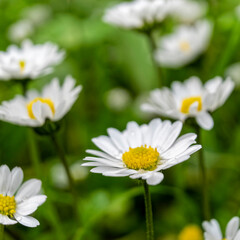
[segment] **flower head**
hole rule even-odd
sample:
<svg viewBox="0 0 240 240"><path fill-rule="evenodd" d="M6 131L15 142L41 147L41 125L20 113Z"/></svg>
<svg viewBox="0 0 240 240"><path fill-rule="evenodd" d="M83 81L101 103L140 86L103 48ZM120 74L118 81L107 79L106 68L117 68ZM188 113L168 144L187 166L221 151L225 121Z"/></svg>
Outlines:
<svg viewBox="0 0 240 240"><path fill-rule="evenodd" d="M204 234L204 239L207 240L236 240L240 239L239 219L239 218L240 217L233 217L228 223L226 228L225 237L225 239L222 235L222 233L218 222L216 221L218 220L213 219L210 221L205 221L203 222Z"/></svg>
<svg viewBox="0 0 240 240"><path fill-rule="evenodd" d="M25 226L30 227L35 227L39 225L39 221L29 215L36 211L36 209L46 201L46 196L40 194L41 186L41 181L36 179L31 179L22 184L23 178L23 173L22 168L16 167L11 171L5 164L0 167L0 224L6 225L10 225L15 224L18 222Z"/></svg>
<svg viewBox="0 0 240 240"><path fill-rule="evenodd" d="M189 159L190 155L200 149L201 145L194 145L197 135L192 133L186 134L178 138L182 128L182 124L179 120L172 124L170 121L163 121L160 119L153 119L148 125L144 124L140 126L135 122L129 122L127 125L127 129L122 132L114 128L110 128L107 130L109 136L102 136L92 139L93 143L102 151L90 150L86 151L95 156L93 157L87 157L83 160L89 161L88 163L84 163L83 166L94 166L91 172L103 174L105 176L119 177L128 176L133 179L140 178L146 180L148 184L153 185L159 184L163 179L163 175L160 171L164 170L184 161Z"/></svg>
<svg viewBox="0 0 240 240"><path fill-rule="evenodd" d="M180 233L178 237L178 240L203 240L202 233L202 231L200 227L196 225L191 224L193 225L188 225L185 227L183 229Z"/></svg>
<svg viewBox="0 0 240 240"><path fill-rule="evenodd" d="M44 44L39 44L35 45L29 40L25 40L22 44L21 49L14 45L12 45L8 48L6 52L0 52L0 80L5 80L5 81L9 80L28 79L34 79L40 76L48 74L53 71L52 66L53 66L59 63L63 60L65 54L64 51L59 51L58 46L49 42Z"/></svg>
<svg viewBox="0 0 240 240"><path fill-rule="evenodd" d="M104 21L110 24L115 25L122 28L129 29L134 29L139 30L147 28L163 21L167 17L169 6L168 0L136 0L134 1L121 3L111 8L107 9L103 18Z"/></svg>
<svg viewBox="0 0 240 240"><path fill-rule="evenodd" d="M212 117L209 113L213 111L223 105L233 90L234 89L234 85L233 81L228 77L224 82L221 77L216 77L210 80L203 85L201 81L198 77L192 77L183 82L172 82L172 89L165 88L153 90L150 94L150 96L147 103L145 103L141 106L142 110L154 113L183 121L190 117L194 117L199 125L203 128L208 130L212 128L214 124Z"/></svg>
<svg viewBox="0 0 240 240"><path fill-rule="evenodd" d="M18 95L12 100L8 101L4 101L0 107L0 119L4 121L10 122L19 125L35 127L44 125L45 121L48 119L55 122L61 119L70 109L76 100L82 88L81 86L74 87L75 81L71 76L67 76L62 87L60 86L58 78L53 79L51 83L43 88L42 93L32 90L28 91L25 97Z"/></svg>
<svg viewBox="0 0 240 240"><path fill-rule="evenodd" d="M161 65L166 67L173 68L178 68L183 66L191 62L197 58L207 47L209 42L212 30L211 24L207 21L199 21L192 25L183 25L177 28L174 33L162 37L158 45L158 49L156 51L154 56L156 61Z"/></svg>

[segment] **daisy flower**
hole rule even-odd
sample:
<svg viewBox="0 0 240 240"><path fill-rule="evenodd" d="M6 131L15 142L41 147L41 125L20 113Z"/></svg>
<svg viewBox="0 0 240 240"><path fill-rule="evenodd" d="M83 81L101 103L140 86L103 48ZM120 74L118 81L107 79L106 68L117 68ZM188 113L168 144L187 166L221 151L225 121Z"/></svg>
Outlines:
<svg viewBox="0 0 240 240"><path fill-rule="evenodd" d="M44 44L39 44L35 45L29 40L25 40L22 44L21 48L19 48L15 45L11 45L6 52L0 52L0 80L6 80L4 81L13 80L17 80L34 79L41 76L51 73L53 70L52 66L58 64L63 60L65 53L64 51L59 51L58 46L52 43L48 42Z"/></svg>
<svg viewBox="0 0 240 240"><path fill-rule="evenodd" d="M5 225L10 225L15 224L18 222L23 225L29 227L35 227L40 224L37 219L30 216L29 215L36 211L36 209L46 201L46 196L40 194L41 186L41 181L36 179L31 179L22 184L23 178L23 172L21 168L15 167L11 172L7 165L2 165L0 168L0 224Z"/></svg>
<svg viewBox="0 0 240 240"><path fill-rule="evenodd" d="M4 121L24 126L38 127L43 126L46 120L48 119L54 122L58 121L69 111L74 103L77 99L80 92L82 88L81 86L74 87L75 81L71 76L67 76L64 81L63 86L60 86L58 78L53 79L50 84L46 85L43 89L41 93L34 90L31 90L26 93L26 97L18 95L13 99L9 101L4 101L0 107L0 119Z"/></svg>
<svg viewBox="0 0 240 240"><path fill-rule="evenodd" d="M192 224L190 225L188 225L182 229L182 230L178 236L178 240L203 240L203 236L202 236L203 234L201 228L199 226Z"/></svg>
<svg viewBox="0 0 240 240"><path fill-rule="evenodd" d="M180 120L184 122L187 118L191 117L195 118L199 126L207 130L211 130L214 124L211 114L208 112L212 112L224 104L234 88L234 84L232 80L228 77L225 81L220 77L216 77L210 80L203 85L201 81L198 77L191 77L182 83L177 81L173 82L170 89L166 88L158 89L152 91L148 100L147 103L142 104L141 108L145 111Z"/></svg>
<svg viewBox="0 0 240 240"><path fill-rule="evenodd" d="M204 239L207 240L239 240L240 238L239 219L239 217L233 217L228 223L226 228L225 237L226 238L223 237L219 224L217 220L213 219L210 221L205 221L203 222L204 234Z"/></svg>
<svg viewBox="0 0 240 240"><path fill-rule="evenodd" d="M208 21L204 20L205 21L199 21L192 25L183 25L178 27L175 32L165 36L161 38L158 44L158 47L154 54L155 60L162 66L173 68L178 68L183 66L191 62L196 59L199 55L205 51L209 43L210 38L212 31L212 25Z"/></svg>
<svg viewBox="0 0 240 240"><path fill-rule="evenodd" d="M150 26L152 26L163 21L167 17L169 6L168 0L136 0L131 2L124 2L106 10L103 20L107 23L123 28L128 29L134 29L139 30L144 29Z"/></svg>
<svg viewBox="0 0 240 240"><path fill-rule="evenodd" d="M206 2L202 2L190 0L170 0L171 7L170 8L170 16L177 20L181 22L187 23L191 23L199 19L205 15L207 10L207 6Z"/></svg>
<svg viewBox="0 0 240 240"><path fill-rule="evenodd" d="M100 173L105 176L118 177L128 176L133 179L137 179L140 178L146 180L147 184L152 185L158 184L163 180L164 176L161 171L169 168L190 158L190 155L200 149L201 145L193 145L197 136L196 134L191 133L178 137L182 128L182 123L179 121L174 122L173 124L169 121L163 121L160 119L153 119L148 125L144 124L140 126L135 122L129 122L126 129L122 132L113 128L109 128L107 131L109 136L101 136L92 139L93 143L102 151L91 150L87 150L87 153L94 155L83 159L89 162L83 164L83 166L94 166L91 172L96 173Z"/></svg>

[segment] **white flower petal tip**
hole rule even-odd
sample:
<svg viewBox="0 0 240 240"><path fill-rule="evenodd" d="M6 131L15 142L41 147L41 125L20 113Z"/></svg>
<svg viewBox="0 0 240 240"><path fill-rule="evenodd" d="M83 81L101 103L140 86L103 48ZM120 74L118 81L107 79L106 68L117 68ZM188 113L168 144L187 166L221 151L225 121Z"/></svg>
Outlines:
<svg viewBox="0 0 240 240"><path fill-rule="evenodd" d="M196 134L190 133L179 137L182 127L182 121L177 121L173 123L167 120L163 121L160 119L154 119L148 124L138 125L137 123L132 121L127 124L127 128L122 132L116 129L112 128L107 129L109 136L101 136L92 139L93 143L101 150L87 150L86 152L94 156L83 158L87 162L81 165L84 166L93 167L90 171L93 173L99 173L105 176L118 177L128 176L133 179L139 178L147 181L147 184L152 185L157 185L163 180L164 176L161 171L189 159L191 154L199 150L202 146L198 145L193 145L197 136Z"/></svg>
<svg viewBox="0 0 240 240"><path fill-rule="evenodd" d="M166 36L162 37L158 45L159 46L154 55L155 60L162 66L170 68L179 68L184 66L192 62L206 50L209 44L212 32L212 24L206 20L200 20L193 25L184 25L177 28L174 33Z"/></svg>
<svg viewBox="0 0 240 240"><path fill-rule="evenodd" d="M33 90L29 90L26 94L26 97L18 95L13 99L9 101L4 101L0 107L0 119L4 121L23 126L38 127L45 125L46 118L53 122L56 122L63 118L71 108L77 99L80 92L83 86L75 86L75 80L71 76L67 76L62 86L60 86L59 80L55 78L47 85L43 89L41 93L39 93Z"/></svg>
<svg viewBox="0 0 240 240"><path fill-rule="evenodd" d="M238 240L240 237L239 221L239 217L233 217L228 223L226 229L225 236L224 238L219 225L220 224L216 221L218 220L213 219L208 222L209 221L204 221L202 225L203 225L205 239L212 239L216 240L221 239Z"/></svg>
<svg viewBox="0 0 240 240"><path fill-rule="evenodd" d="M1 212L0 217L0 224L6 225L10 225L18 223L28 227L35 227L39 225L39 221L29 215L36 211L39 206L43 204L46 200L47 196L39 194L41 187L41 181L36 179L31 179L22 184L23 177L23 173L22 168L16 167L11 171L5 164L0 167L0 208L4 203L5 207Z"/></svg>
<svg viewBox="0 0 240 240"><path fill-rule="evenodd" d="M12 45L8 48L6 52L0 52L0 80L4 80L7 81L13 79L35 79L41 76L51 73L53 70L53 66L58 64L64 59L65 53L64 51L58 49L58 46L52 43L48 42L44 44L39 44L35 45L29 40L25 40L22 44L21 49L14 45Z"/></svg>
<svg viewBox="0 0 240 240"><path fill-rule="evenodd" d="M157 89L150 92L150 95L146 102L142 106L142 110L162 116L167 117L185 122L186 119L190 118L194 118L200 127L206 130L211 130L214 126L214 122L212 117L211 112L222 106L230 95L234 88L234 82L228 77L225 81L220 77L216 77L210 80L203 84L199 78L193 76L183 82L179 82L177 81L173 82L170 89L165 87L161 89Z"/></svg>

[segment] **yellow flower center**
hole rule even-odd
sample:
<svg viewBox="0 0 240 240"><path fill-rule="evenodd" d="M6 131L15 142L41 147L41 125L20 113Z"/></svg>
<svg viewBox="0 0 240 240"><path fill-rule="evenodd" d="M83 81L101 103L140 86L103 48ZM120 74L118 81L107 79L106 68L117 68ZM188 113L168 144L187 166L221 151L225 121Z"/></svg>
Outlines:
<svg viewBox="0 0 240 240"><path fill-rule="evenodd" d="M195 97L191 97L183 99L181 107L181 110L180 111L185 114L188 114L189 112L190 106L195 102L199 103L198 104L198 106L197 110L200 111L202 110L202 100L200 96L193 96Z"/></svg>
<svg viewBox="0 0 240 240"><path fill-rule="evenodd" d="M202 231L201 230L198 226L194 225L189 225L185 227L180 233L178 237L178 240L201 240L203 239L202 235Z"/></svg>
<svg viewBox="0 0 240 240"><path fill-rule="evenodd" d="M8 196L3 196L1 193L0 195L0 214L5 215L11 217L13 217L13 215L16 211L16 205L15 198L13 195L12 197Z"/></svg>
<svg viewBox="0 0 240 240"><path fill-rule="evenodd" d="M44 104L47 104L51 110L54 115L55 113L55 109L54 104L51 99L38 97L36 98L27 104L27 108L28 114L31 119L36 119L33 113L32 107L34 103L38 102L39 101Z"/></svg>
<svg viewBox="0 0 240 240"><path fill-rule="evenodd" d="M122 156L122 159L123 161L129 169L133 169L138 170L142 169L143 170L149 170L151 171L157 168L157 165L160 159L159 153L158 152L156 148L155 149L150 146L148 148L146 145L144 146L133 148L129 148L129 151L124 153Z"/></svg>
<svg viewBox="0 0 240 240"><path fill-rule="evenodd" d="M21 60L20 62L19 60L20 71L22 74L25 68L25 64L26 65L25 61Z"/></svg>
<svg viewBox="0 0 240 240"><path fill-rule="evenodd" d="M179 45L180 49L184 52L187 52L191 50L191 46L190 46L189 42L185 41L181 41Z"/></svg>

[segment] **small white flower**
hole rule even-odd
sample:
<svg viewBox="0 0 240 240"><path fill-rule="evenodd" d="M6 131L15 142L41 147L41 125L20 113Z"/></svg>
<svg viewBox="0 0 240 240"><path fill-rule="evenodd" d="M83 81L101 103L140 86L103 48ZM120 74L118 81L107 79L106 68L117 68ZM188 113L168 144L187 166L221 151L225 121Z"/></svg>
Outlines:
<svg viewBox="0 0 240 240"><path fill-rule="evenodd" d="M19 42L22 41L27 38L31 36L34 32L34 27L31 21L27 19L23 19L23 20L18 21L10 26L8 30L8 37L11 41L15 42Z"/></svg>
<svg viewBox="0 0 240 240"><path fill-rule="evenodd" d="M134 1L121 3L113 7L106 10L103 20L108 23L120 27L128 29L141 29L147 26L156 24L161 22L167 17L169 6L168 0L136 0Z"/></svg>
<svg viewBox="0 0 240 240"><path fill-rule="evenodd" d="M207 5L206 2L197 1L189 0L171 0L169 1L171 6L170 9L170 16L181 22L188 23L194 22L205 15L207 9Z"/></svg>
<svg viewBox="0 0 240 240"><path fill-rule="evenodd" d="M34 79L41 76L51 73L53 70L52 66L58 64L63 60L65 53L64 51L59 51L58 46L49 42L42 44L33 45L33 43L29 40L25 40L22 44L21 48L19 48L15 45L11 45L6 52L0 52L0 80L5 80L28 79Z"/></svg>
<svg viewBox="0 0 240 240"><path fill-rule="evenodd" d="M207 240L239 240L240 238L239 219L239 217L233 217L228 223L226 228L225 237L225 238L223 237L219 224L217 220L213 219L210 221L204 221L203 223L203 227L205 231L204 234L204 239Z"/></svg>
<svg viewBox="0 0 240 240"><path fill-rule="evenodd" d="M8 101L4 101L0 107L0 119L4 121L10 122L19 125L35 127L44 125L47 118L54 122L60 120L71 108L74 103L77 99L82 87L78 86L74 88L75 80L71 76L67 76L62 87L61 87L57 78L53 79L51 83L45 86L41 94L34 90L31 90L26 93L26 97L18 95L12 100Z"/></svg>
<svg viewBox="0 0 240 240"><path fill-rule="evenodd" d="M238 86L239 88L240 84L240 62L236 62L238 63L235 63L229 66L226 70L225 75L230 76L233 81L235 82L236 86Z"/></svg>
<svg viewBox="0 0 240 240"><path fill-rule="evenodd" d="M210 38L212 31L212 25L207 21L199 21L192 25L183 25L177 28L175 32L169 35L167 35L161 38L154 56L156 61L162 66L173 68L178 68L183 66L191 62L197 58L200 54L204 52L208 46Z"/></svg>
<svg viewBox="0 0 240 240"><path fill-rule="evenodd" d="M15 224L18 222L23 225L29 227L35 227L40 224L38 220L30 216L29 215L36 211L39 206L43 204L46 200L46 196L40 194L41 186L41 181L36 179L31 179L22 184L23 178L23 173L22 168L16 167L11 171L5 164L0 167L0 224L6 225L10 225Z"/></svg>
<svg viewBox="0 0 240 240"><path fill-rule="evenodd" d="M215 110L224 104L227 99L233 90L234 89L234 85L233 81L228 77L224 82L221 77L216 77L210 80L203 85L201 81L198 77L192 77L183 82L184 83L175 81L171 84L171 89L165 88L153 90L150 94L150 97L147 102L141 106L142 110L149 112L158 114L164 116L183 121L190 117L194 117L199 125L203 128L209 130L213 127L214 123L212 117L209 113Z"/></svg>
<svg viewBox="0 0 240 240"><path fill-rule="evenodd" d="M140 126L135 122L129 122L127 125L127 129L122 132L114 128L110 128L107 130L109 136L101 136L92 139L93 143L102 151L90 150L86 151L95 156L93 157L87 157L83 160L89 161L88 163L84 163L83 166L94 166L91 172L96 173L100 173L105 176L118 177L128 176L133 179L140 178L146 180L149 185L154 185L158 184L163 180L164 176L161 171L169 168L190 158L190 155L200 149L201 145L194 145L197 135L192 133L186 134L178 138L182 128L182 123L179 121L174 122L173 124L169 121L163 121L160 119L153 119L148 125L144 124Z"/></svg>
<svg viewBox="0 0 240 240"><path fill-rule="evenodd" d="M53 183L57 188L66 189L69 187L69 181L65 170L62 164L58 163L53 166L51 170L51 178ZM87 169L81 165L80 161L78 162L76 162L70 166L70 170L71 176L72 176L74 181L81 181L87 178L87 177L89 173Z"/></svg>

